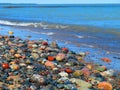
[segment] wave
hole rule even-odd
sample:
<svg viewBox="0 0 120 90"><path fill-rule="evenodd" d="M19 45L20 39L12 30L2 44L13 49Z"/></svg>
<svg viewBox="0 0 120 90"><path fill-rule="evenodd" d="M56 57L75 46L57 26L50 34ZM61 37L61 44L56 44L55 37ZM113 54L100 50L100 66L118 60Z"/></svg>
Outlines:
<svg viewBox="0 0 120 90"><path fill-rule="evenodd" d="M68 27L67 25L51 24L42 22L36 23L38 22L17 22L5 20L0 20L0 24L3 25L16 26L30 27L34 27L37 28L38 27L44 29L64 29Z"/></svg>
<svg viewBox="0 0 120 90"><path fill-rule="evenodd" d="M2 25L15 26L26 27L30 28L28 27L32 28L30 27L41 29L48 29L63 30L72 31L73 32L74 31L79 34L81 32L86 32L84 33L88 32L94 34L98 33L107 34L113 34L119 36L120 36L120 30L115 28L104 28L91 26L83 25L79 25L65 24L57 24L53 23L39 22L24 22L14 21L4 20L0 20L0 24ZM80 35L76 36L78 38L86 38L83 36L78 36ZM91 38L90 36L89 38Z"/></svg>

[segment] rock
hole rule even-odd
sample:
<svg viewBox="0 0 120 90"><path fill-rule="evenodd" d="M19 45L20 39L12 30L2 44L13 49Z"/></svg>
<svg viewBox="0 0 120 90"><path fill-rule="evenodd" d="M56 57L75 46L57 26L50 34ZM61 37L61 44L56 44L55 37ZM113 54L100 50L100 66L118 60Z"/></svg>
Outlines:
<svg viewBox="0 0 120 90"><path fill-rule="evenodd" d="M106 58L101 58L101 60L108 63L112 61L110 59L105 57Z"/></svg>
<svg viewBox="0 0 120 90"><path fill-rule="evenodd" d="M66 68L65 71L69 74L73 72L73 70L69 68Z"/></svg>
<svg viewBox="0 0 120 90"><path fill-rule="evenodd" d="M104 66L100 66L95 69L101 72L105 71L106 69L106 67Z"/></svg>
<svg viewBox="0 0 120 90"><path fill-rule="evenodd" d="M65 58L65 54L61 53L60 53L56 56L56 60L59 61L63 61Z"/></svg>
<svg viewBox="0 0 120 90"><path fill-rule="evenodd" d="M87 76L90 76L91 73L89 69L85 67L80 71L84 74L83 75Z"/></svg>
<svg viewBox="0 0 120 90"><path fill-rule="evenodd" d="M81 71L82 70L75 70L73 74L74 77L78 77L83 74Z"/></svg>
<svg viewBox="0 0 120 90"><path fill-rule="evenodd" d="M19 68L20 67L16 64L12 64L11 66L10 64L10 68L13 70L18 70Z"/></svg>
<svg viewBox="0 0 120 90"><path fill-rule="evenodd" d="M35 53L33 53L31 54L34 59L39 59L40 55L39 57L39 54Z"/></svg>
<svg viewBox="0 0 120 90"><path fill-rule="evenodd" d="M98 85L98 89L99 89L102 90L100 89L105 90L113 90L113 88L111 84L107 82L100 82Z"/></svg>
<svg viewBox="0 0 120 90"><path fill-rule="evenodd" d="M110 70L105 71L101 73L101 75L107 77L105 76L109 76L109 77L114 75L114 70L110 69Z"/></svg>
<svg viewBox="0 0 120 90"><path fill-rule="evenodd" d="M62 77L68 77L68 73L67 73L63 71L58 74Z"/></svg>
<svg viewBox="0 0 120 90"><path fill-rule="evenodd" d="M33 48L37 48L38 47L37 44L33 44L32 46Z"/></svg>
<svg viewBox="0 0 120 90"><path fill-rule="evenodd" d="M9 68L9 64L7 63L3 63L2 66L4 69L8 69Z"/></svg>
<svg viewBox="0 0 120 90"><path fill-rule="evenodd" d="M0 46L4 45L2 44L4 43L0 42Z"/></svg>
<svg viewBox="0 0 120 90"><path fill-rule="evenodd" d="M58 46L56 42L51 42L51 47L55 48L59 47Z"/></svg>
<svg viewBox="0 0 120 90"><path fill-rule="evenodd" d="M36 82L44 83L44 79L43 76L42 76L38 74L32 74L34 75L30 78L34 81L38 81Z"/></svg>
<svg viewBox="0 0 120 90"><path fill-rule="evenodd" d="M92 84L89 83L80 79L72 78L69 80L73 83L77 83L76 84L81 87L88 88L92 87Z"/></svg>
<svg viewBox="0 0 120 90"><path fill-rule="evenodd" d="M21 63L18 65L22 66L26 66L26 64L25 63Z"/></svg>
<svg viewBox="0 0 120 90"><path fill-rule="evenodd" d="M36 90L38 88L36 86L32 85L30 87L31 90Z"/></svg>
<svg viewBox="0 0 120 90"><path fill-rule="evenodd" d="M68 48L64 48L66 47L62 48L62 50L65 54L66 53L69 51Z"/></svg>
<svg viewBox="0 0 120 90"><path fill-rule="evenodd" d="M53 61L55 58L53 56L49 56L47 57L49 61Z"/></svg>
<svg viewBox="0 0 120 90"><path fill-rule="evenodd" d="M28 64L27 69L33 69L34 67L30 65L29 66Z"/></svg>
<svg viewBox="0 0 120 90"><path fill-rule="evenodd" d="M60 89L64 88L64 85L62 84L57 84L58 89Z"/></svg>
<svg viewBox="0 0 120 90"><path fill-rule="evenodd" d="M67 66L71 66L71 64L69 63L64 64Z"/></svg>
<svg viewBox="0 0 120 90"><path fill-rule="evenodd" d="M11 35L15 33L12 31L7 32Z"/></svg>
<svg viewBox="0 0 120 90"><path fill-rule="evenodd" d="M55 67L54 63L50 61L46 61L45 64L45 66L53 68Z"/></svg>
<svg viewBox="0 0 120 90"><path fill-rule="evenodd" d="M49 44L45 41L41 43L43 44L41 45L45 45L45 46Z"/></svg>
<svg viewBox="0 0 120 90"><path fill-rule="evenodd" d="M80 51L79 55L84 57L86 54L87 53L81 52Z"/></svg>
<svg viewBox="0 0 120 90"><path fill-rule="evenodd" d="M91 90L89 88L85 87L80 87L76 90Z"/></svg>
<svg viewBox="0 0 120 90"><path fill-rule="evenodd" d="M16 58L20 58L22 56L20 54L16 54L14 55Z"/></svg>

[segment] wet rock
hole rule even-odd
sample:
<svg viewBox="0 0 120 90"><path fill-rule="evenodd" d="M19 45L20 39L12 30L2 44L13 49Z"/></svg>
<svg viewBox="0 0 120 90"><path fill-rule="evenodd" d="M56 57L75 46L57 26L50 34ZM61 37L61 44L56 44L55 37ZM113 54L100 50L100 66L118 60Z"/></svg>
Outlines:
<svg viewBox="0 0 120 90"><path fill-rule="evenodd" d="M54 48L57 48L58 46L56 42L51 42L51 45L50 46Z"/></svg>
<svg viewBox="0 0 120 90"><path fill-rule="evenodd" d="M42 76L38 74L33 74L33 76L31 78L33 81L41 83L44 83L44 79L43 76Z"/></svg>
<svg viewBox="0 0 120 90"><path fill-rule="evenodd" d="M58 74L62 77L68 77L68 73L67 73L63 71Z"/></svg>
<svg viewBox="0 0 120 90"><path fill-rule="evenodd" d="M77 84L77 85L81 87L88 88L92 87L92 84L89 83L80 79L72 78L71 77L70 81Z"/></svg>
<svg viewBox="0 0 120 90"><path fill-rule="evenodd" d="M46 61L45 64L45 66L53 68L55 67L54 63L50 61Z"/></svg>
<svg viewBox="0 0 120 90"><path fill-rule="evenodd" d="M106 69L106 67L104 66L100 66L95 69L101 72L105 71Z"/></svg>
<svg viewBox="0 0 120 90"><path fill-rule="evenodd" d="M65 58L65 54L61 53L60 53L56 56L56 60L59 61L63 61Z"/></svg>
<svg viewBox="0 0 120 90"><path fill-rule="evenodd" d="M98 85L98 89L109 90L113 90L113 88L111 84L107 82L100 82Z"/></svg>
<svg viewBox="0 0 120 90"><path fill-rule="evenodd" d="M39 59L39 54L35 53L31 53L32 57L35 59Z"/></svg>
<svg viewBox="0 0 120 90"><path fill-rule="evenodd" d="M73 74L74 77L78 77L83 74L81 71L82 70L75 70Z"/></svg>
<svg viewBox="0 0 120 90"><path fill-rule="evenodd" d="M114 74L114 70L110 69L110 70L105 71L100 74L104 76L106 77L107 76L113 76Z"/></svg>
<svg viewBox="0 0 120 90"><path fill-rule="evenodd" d="M12 64L11 66L10 64L10 68L13 70L18 70L19 68L20 67L16 64Z"/></svg>

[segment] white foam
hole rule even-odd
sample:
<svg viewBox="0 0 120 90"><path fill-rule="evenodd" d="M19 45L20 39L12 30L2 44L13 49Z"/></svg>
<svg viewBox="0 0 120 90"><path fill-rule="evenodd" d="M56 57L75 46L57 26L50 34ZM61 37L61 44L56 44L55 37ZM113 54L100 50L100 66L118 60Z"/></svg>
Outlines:
<svg viewBox="0 0 120 90"><path fill-rule="evenodd" d="M37 23L29 22L17 22L13 21L15 22L6 20L0 20L0 24L4 25L17 26L31 26L36 28L39 27L45 29L50 29L52 25L52 28L61 29L67 28L67 26L61 25L54 25L56 26L49 24L46 23L46 24L42 22Z"/></svg>
<svg viewBox="0 0 120 90"><path fill-rule="evenodd" d="M43 28L47 28L48 25L44 25L41 21L41 23L31 23L25 22L27 23L21 22L13 22L5 20L0 20L0 24L13 26L29 26L38 27L38 26Z"/></svg>
<svg viewBox="0 0 120 90"><path fill-rule="evenodd" d="M56 34L52 32L44 33L46 32L40 34L51 35Z"/></svg>
<svg viewBox="0 0 120 90"><path fill-rule="evenodd" d="M86 46L91 48L95 47L93 45L83 44L80 45Z"/></svg>
<svg viewBox="0 0 120 90"><path fill-rule="evenodd" d="M84 36L77 35L78 38L84 38Z"/></svg>

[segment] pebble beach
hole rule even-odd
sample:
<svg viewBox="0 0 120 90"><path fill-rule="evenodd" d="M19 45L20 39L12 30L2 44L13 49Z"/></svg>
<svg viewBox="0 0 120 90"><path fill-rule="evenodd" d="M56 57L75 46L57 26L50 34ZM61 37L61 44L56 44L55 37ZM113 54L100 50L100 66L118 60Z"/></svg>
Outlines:
<svg viewBox="0 0 120 90"><path fill-rule="evenodd" d="M119 13L120 5L111 5L113 4L107 5L108 4L102 5L103 4L97 5L93 5L89 4L85 5L80 4L76 5L72 4L65 5L59 4L61 5L53 4L49 5L31 4L10 4L8 3L4 4L0 3L0 90L120 90L120 45L120 24L119 26L120 18Z"/></svg>
<svg viewBox="0 0 120 90"><path fill-rule="evenodd" d="M0 79L0 88L3 90L119 90L120 88L119 84L120 80L120 73L112 69L108 69L105 65L101 65L93 62L86 62L84 59L91 53L89 52L81 52L77 53L68 49L67 47L59 47L59 46L56 42L52 41L50 43L46 40L41 40L43 39L37 40L32 40L26 39L24 40L20 38L14 36L14 32L13 31L9 31L7 36L5 35L0 35L0 52L1 50L0 57L0 74L1 72ZM110 59L105 57L106 58L101 58L101 60L107 63L110 63L111 61Z"/></svg>

